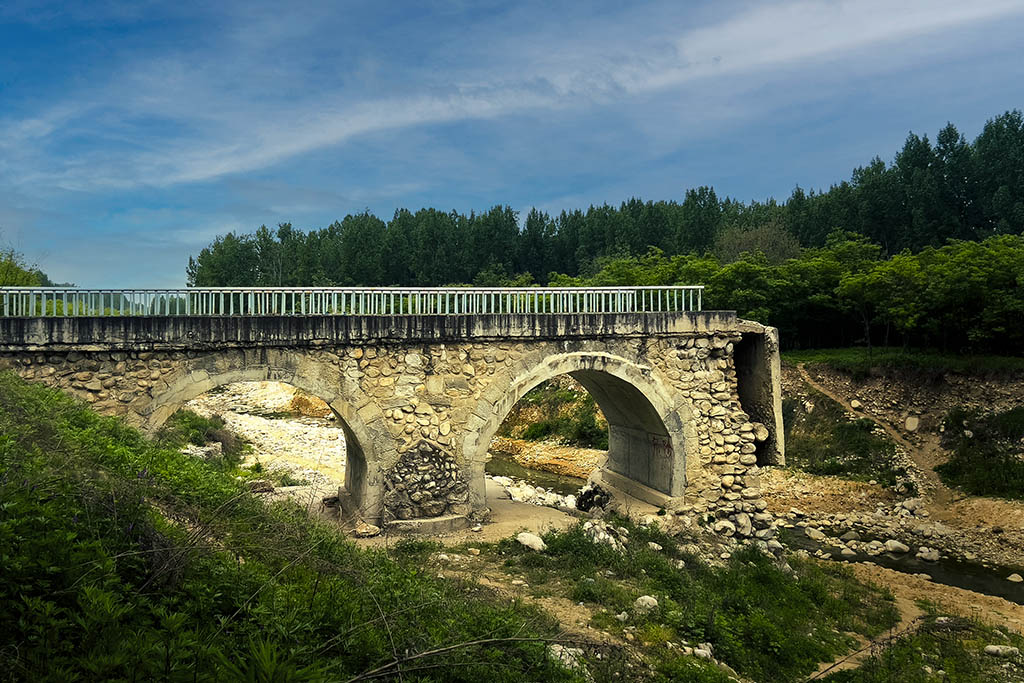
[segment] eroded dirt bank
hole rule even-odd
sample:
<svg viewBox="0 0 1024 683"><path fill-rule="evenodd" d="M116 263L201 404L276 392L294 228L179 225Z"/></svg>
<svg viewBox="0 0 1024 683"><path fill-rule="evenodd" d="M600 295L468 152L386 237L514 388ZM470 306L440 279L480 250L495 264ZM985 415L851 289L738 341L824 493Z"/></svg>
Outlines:
<svg viewBox="0 0 1024 683"><path fill-rule="evenodd" d="M913 381L872 377L858 383L839 372L788 366L784 367L784 394L803 402L819 400L822 394L842 405L851 419L864 416L874 420L897 445L898 457L904 460L917 490L899 494L891 488L835 477L815 477L792 469L768 468L762 477L763 491L773 512L802 526L816 526L837 536L855 527L883 539L896 538L916 551L920 548L937 549L941 555L974 562L1017 568L1024 566L1024 502L966 495L943 484L933 468L949 457L940 444L939 428L946 413L957 405L983 406L987 409L1004 410L1024 401L1024 382L1015 379L1004 383L993 380L979 380L973 384L951 375L947 383L932 380L917 393ZM791 514L794 507L802 514Z"/></svg>

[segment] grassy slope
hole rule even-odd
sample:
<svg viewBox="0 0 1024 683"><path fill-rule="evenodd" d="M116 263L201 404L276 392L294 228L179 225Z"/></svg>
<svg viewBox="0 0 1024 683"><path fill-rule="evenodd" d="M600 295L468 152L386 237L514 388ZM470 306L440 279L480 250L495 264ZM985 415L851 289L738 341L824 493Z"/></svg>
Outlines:
<svg viewBox="0 0 1024 683"><path fill-rule="evenodd" d="M885 486L894 486L899 482L909 485L906 470L895 463L896 446L871 420L864 418L850 419L843 407L828 397L807 387L807 393L814 408L809 412L800 400L788 397L783 400L783 414L785 433L787 466L817 475L836 476L864 481L875 480Z"/></svg>
<svg viewBox="0 0 1024 683"><path fill-rule="evenodd" d="M950 461L936 468L943 481L972 495L1024 499L1024 400L1021 406L999 413L986 413L958 408L946 415L943 444L950 452ZM865 478L864 473L885 484L901 472L888 467L881 436L872 440L866 420L860 434L854 422L843 425L835 403L820 395L814 402L827 408L819 417L810 416L792 399L783 400L787 434L787 464L815 473ZM905 378L932 378L951 373L980 377L1019 377L1024 371L1024 357L957 355L915 350L877 349L869 356L863 347L785 352L783 356L787 362L823 365L860 379L878 373Z"/></svg>
<svg viewBox="0 0 1024 683"><path fill-rule="evenodd" d="M542 554L528 551L510 540L483 551L502 560L509 573L525 575L532 589L566 597L598 608L593 625L624 636L628 631L647 655L657 681L686 680L691 664L676 647L682 641L712 643L715 656L743 675L758 681L799 681L819 663L848 650L852 641L844 632L875 636L897 621L897 612L888 596L855 581L847 568L791 558L792 574L753 548L735 552L724 568L713 568L680 549L679 540L663 534L655 527L637 527L622 519L615 522L628 530L630 541L622 553L589 541L581 527L544 535L549 550ZM658 599L658 608L644 616L633 611L634 600L645 593ZM631 616L622 624L613 616L625 611ZM660 551L649 546L652 542L661 546Z"/></svg>
<svg viewBox="0 0 1024 683"><path fill-rule="evenodd" d="M377 552L358 551L331 527L312 522L294 508L282 505L267 508L219 468L152 444L114 419L102 418L58 392L26 384L6 372L0 375L0 600L0 648L6 660L0 679L21 680L115 679L134 680L343 680L391 661L395 653L410 654L473 639L555 635L557 625L542 613L515 603L497 602L474 586L438 579ZM572 676L545 656L543 644L517 643L470 647L415 662L439 679L473 681L570 680Z"/></svg>
<svg viewBox="0 0 1024 683"><path fill-rule="evenodd" d="M1024 374L1024 357L948 354L923 350L905 350L898 348L876 348L869 354L866 348L855 348L818 349L783 352L783 358L791 363L822 364L857 377L865 377L878 372L908 372L930 375L949 372L972 375Z"/></svg>

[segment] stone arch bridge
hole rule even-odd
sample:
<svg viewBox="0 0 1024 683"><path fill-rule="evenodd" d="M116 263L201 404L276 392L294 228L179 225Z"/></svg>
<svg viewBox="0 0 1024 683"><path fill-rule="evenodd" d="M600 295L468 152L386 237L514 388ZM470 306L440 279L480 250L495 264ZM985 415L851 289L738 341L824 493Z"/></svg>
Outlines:
<svg viewBox="0 0 1024 683"><path fill-rule="evenodd" d="M777 331L739 318L731 311L700 311L700 288L609 289L135 290L1 289L0 298L0 366L79 396L100 412L119 416L149 432L157 428L186 401L223 384L276 379L323 398L340 418L349 451L342 507L368 521L415 526L418 520L433 520L433 529L456 524L486 510L484 470L489 442L515 402L538 383L569 373L591 393L607 418L610 432L607 459L592 478L616 491L658 505L676 505L699 496L744 535L769 534L758 484L758 466L784 463Z"/></svg>

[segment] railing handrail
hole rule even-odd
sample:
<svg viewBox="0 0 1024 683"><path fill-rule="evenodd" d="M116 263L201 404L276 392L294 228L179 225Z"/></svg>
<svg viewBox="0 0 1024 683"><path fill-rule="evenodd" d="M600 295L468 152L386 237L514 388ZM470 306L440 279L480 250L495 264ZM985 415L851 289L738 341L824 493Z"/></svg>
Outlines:
<svg viewBox="0 0 1024 683"><path fill-rule="evenodd" d="M119 293L140 292L167 292L171 293L186 292L236 292L240 291L311 292L355 291L364 292L376 291L433 292L449 292L453 293L476 292L541 292L564 291L578 292L585 291L621 291L658 289L663 290L704 290L704 285L654 285L650 286L616 286L514 287L405 287L388 286L368 287L253 287L249 286L154 288L99 288L44 286L0 286L0 292L20 290L24 291L91 292Z"/></svg>
<svg viewBox="0 0 1024 683"><path fill-rule="evenodd" d="M220 287L146 288L0 287L0 317L219 316L335 315L427 315L617 313L689 312L702 310L703 285L670 285L665 286L593 287Z"/></svg>

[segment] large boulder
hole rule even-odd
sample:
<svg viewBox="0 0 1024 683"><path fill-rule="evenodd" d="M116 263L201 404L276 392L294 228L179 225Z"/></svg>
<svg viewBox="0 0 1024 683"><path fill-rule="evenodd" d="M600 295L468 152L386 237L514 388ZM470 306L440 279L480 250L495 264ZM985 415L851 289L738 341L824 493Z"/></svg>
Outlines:
<svg viewBox="0 0 1024 683"><path fill-rule="evenodd" d="M638 597L634 603L634 609L640 613L646 613L658 608L658 603L657 599L649 595L645 595Z"/></svg>
<svg viewBox="0 0 1024 683"><path fill-rule="evenodd" d="M517 535L517 541L524 546L530 549L540 552L546 550L547 547L544 541L538 535L528 532L522 532Z"/></svg>

